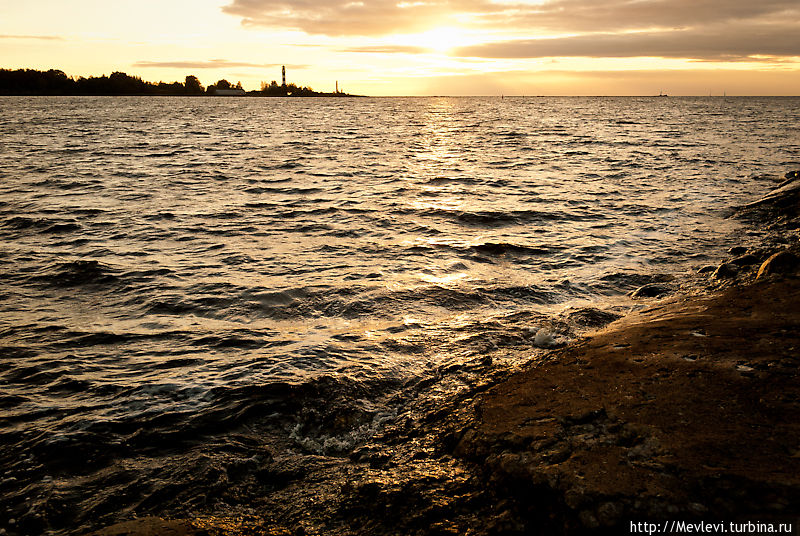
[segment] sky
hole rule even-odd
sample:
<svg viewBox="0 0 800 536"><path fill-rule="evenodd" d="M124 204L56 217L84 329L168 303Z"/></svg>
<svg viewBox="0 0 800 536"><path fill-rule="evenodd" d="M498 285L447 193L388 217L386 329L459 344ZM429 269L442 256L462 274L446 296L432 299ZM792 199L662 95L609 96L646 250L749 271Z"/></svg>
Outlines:
<svg viewBox="0 0 800 536"><path fill-rule="evenodd" d="M263 82L280 81L281 66L286 65L288 81L320 91L332 91L337 83L345 92L369 95L657 95L800 95L800 1L794 0L125 0L0 0L0 68L61 69L69 75L94 76L120 71L151 81L181 81L191 73L207 86L223 78L257 90Z"/></svg>

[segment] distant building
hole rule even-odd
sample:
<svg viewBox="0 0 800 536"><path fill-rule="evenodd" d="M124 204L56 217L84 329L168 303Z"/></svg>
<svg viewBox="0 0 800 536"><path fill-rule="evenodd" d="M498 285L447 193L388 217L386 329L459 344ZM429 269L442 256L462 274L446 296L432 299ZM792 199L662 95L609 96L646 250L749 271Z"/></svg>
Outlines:
<svg viewBox="0 0 800 536"><path fill-rule="evenodd" d="M215 96L245 96L246 94L245 90L241 89L215 89Z"/></svg>

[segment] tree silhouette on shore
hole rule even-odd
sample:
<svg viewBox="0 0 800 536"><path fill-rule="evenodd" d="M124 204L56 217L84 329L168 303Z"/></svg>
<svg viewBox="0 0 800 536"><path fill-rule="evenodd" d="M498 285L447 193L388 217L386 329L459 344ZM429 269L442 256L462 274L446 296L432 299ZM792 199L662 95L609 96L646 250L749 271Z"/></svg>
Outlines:
<svg viewBox="0 0 800 536"><path fill-rule="evenodd" d="M38 95L61 96L83 95L96 96L141 95L189 96L214 95L217 89L224 90L236 89L244 91L240 82L234 85L224 78L204 88L197 77L193 75L186 76L183 83L177 81L169 83L161 82L156 83L144 81L139 77L116 71L107 76L69 77L62 70L51 69L47 71L41 71L30 69L0 69L0 95L12 95L33 96ZM350 96L343 93L324 93L316 92L310 87L293 84L279 85L273 80L269 85L262 83L260 91L250 91L248 95L277 97Z"/></svg>
<svg viewBox="0 0 800 536"><path fill-rule="evenodd" d="M176 82L169 83L161 82L155 83L147 82L136 76L131 76L123 72L113 72L110 76L70 78L63 71L53 69L46 71L23 69L14 70L0 69L0 94L5 95L198 95L203 94L204 90L197 77L192 75L187 76L184 83Z"/></svg>

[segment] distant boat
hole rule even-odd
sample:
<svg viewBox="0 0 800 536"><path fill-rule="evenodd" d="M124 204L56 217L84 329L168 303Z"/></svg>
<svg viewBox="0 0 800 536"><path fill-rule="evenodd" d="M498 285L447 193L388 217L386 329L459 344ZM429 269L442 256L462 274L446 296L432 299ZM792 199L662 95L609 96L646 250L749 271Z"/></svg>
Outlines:
<svg viewBox="0 0 800 536"><path fill-rule="evenodd" d="M661 89L660 92L658 96L661 97L668 97L668 94L663 93L663 92Z"/></svg>

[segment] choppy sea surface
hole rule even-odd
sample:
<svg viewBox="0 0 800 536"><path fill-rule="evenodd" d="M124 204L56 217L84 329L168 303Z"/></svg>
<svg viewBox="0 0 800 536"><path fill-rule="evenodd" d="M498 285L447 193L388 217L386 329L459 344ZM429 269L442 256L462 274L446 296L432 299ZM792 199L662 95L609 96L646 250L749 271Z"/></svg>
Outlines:
<svg viewBox="0 0 800 536"><path fill-rule="evenodd" d="M782 173L800 163L800 98L407 98L297 99L2 97L0 104L0 457L4 466L0 489L10 500L6 517L25 515L33 497L52 496L55 480L65 490L80 487L79 477L153 445L149 431L201 430L264 406L264 391L276 400L284 390L314 383L317 403L324 403L320 379L350 388L384 382L393 385L434 374L441 367L501 346L535 350L534 337L544 327L564 340L581 331L568 314L589 307L620 312L633 304L627 292L721 258L726 247L743 241L741 224L725 218L726 209L760 195L771 186L759 176ZM31 527L70 532L98 513L85 504L61 516L34 511ZM294 426L290 433L307 449L322 443ZM70 457L90 460L84 473L68 464ZM368 414L391 420L391 413L372 408Z"/></svg>

